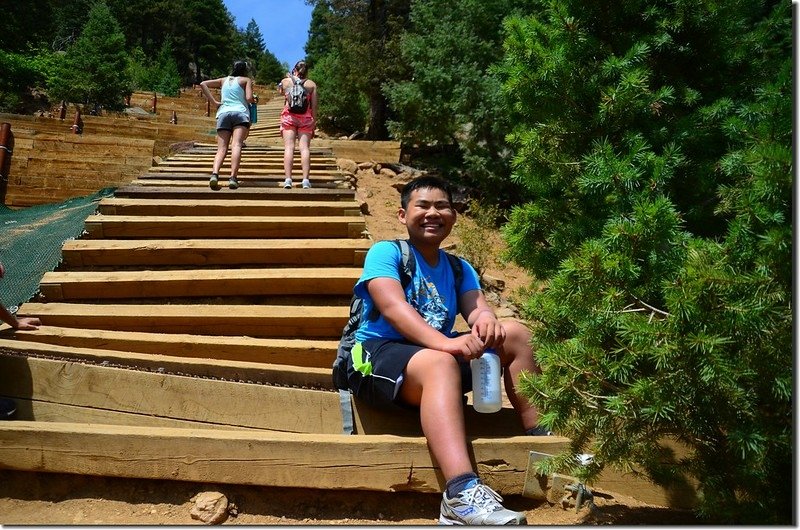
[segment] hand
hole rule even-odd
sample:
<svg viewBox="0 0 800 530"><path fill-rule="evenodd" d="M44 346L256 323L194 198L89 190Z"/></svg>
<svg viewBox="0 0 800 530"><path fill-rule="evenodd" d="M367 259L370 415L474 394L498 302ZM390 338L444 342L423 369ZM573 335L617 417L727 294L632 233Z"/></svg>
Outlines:
<svg viewBox="0 0 800 530"><path fill-rule="evenodd" d="M37 330L42 324L39 318L33 317L23 317L21 318L17 318L17 326L14 328L17 330Z"/></svg>
<svg viewBox="0 0 800 530"><path fill-rule="evenodd" d="M478 337L484 344L485 348L490 348L498 350L502 349L503 344L506 336L506 331L502 324L497 319L491 310L483 310L478 315L471 329L472 334Z"/></svg>
<svg viewBox="0 0 800 530"><path fill-rule="evenodd" d="M483 343L477 336L470 334L464 334L459 336L451 338L447 338L441 350L456 356L460 356L466 360L469 360L480 357L485 348Z"/></svg>

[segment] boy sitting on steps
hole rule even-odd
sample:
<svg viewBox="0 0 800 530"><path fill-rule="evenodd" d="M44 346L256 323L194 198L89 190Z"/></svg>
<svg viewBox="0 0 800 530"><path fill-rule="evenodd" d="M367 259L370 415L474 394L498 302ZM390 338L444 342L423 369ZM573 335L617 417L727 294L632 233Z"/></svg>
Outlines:
<svg viewBox="0 0 800 530"><path fill-rule="evenodd" d="M498 352L503 367L506 392L528 435L550 434L537 426L538 412L515 388L520 371L539 372L530 344L530 332L519 322L499 322L484 298L475 269L462 259L463 278L457 287L452 267L440 245L453 229L456 216L448 183L435 177L421 177L407 184L402 192L398 218L406 227L417 265L411 281L404 290L400 277L401 255L398 246L389 241L378 242L368 251L362 275L354 288L355 293L364 299L363 315L369 315L375 307L380 315L375 319L363 318L355 336L356 343L347 362L348 385L356 396L376 406L391 408L396 406L418 408L423 432L447 483L440 509L440 524L527 524L524 514L503 508L499 495L480 481L470 462L465 431L463 395L471 390L470 360L480 357L485 349L492 348ZM459 334L452 329L459 312L471 328L471 333Z"/></svg>

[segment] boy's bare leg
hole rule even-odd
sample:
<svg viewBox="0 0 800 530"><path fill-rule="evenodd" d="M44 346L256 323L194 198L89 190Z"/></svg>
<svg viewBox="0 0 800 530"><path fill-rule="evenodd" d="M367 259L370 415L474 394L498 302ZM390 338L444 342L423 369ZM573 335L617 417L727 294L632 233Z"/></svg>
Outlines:
<svg viewBox="0 0 800 530"><path fill-rule="evenodd" d="M474 471L467 450L460 373L456 359L450 354L425 348L413 356L406 367L405 378L399 395L408 403L420 407L421 425L430 449L446 480Z"/></svg>
<svg viewBox="0 0 800 530"><path fill-rule="evenodd" d="M504 382L506 393L512 405L519 415L524 429L527 430L538 425L538 411L526 398L515 391L520 372L525 371L531 373L541 373L541 369L536 363L530 343L531 335L527 327L516 321L503 321L502 324L506 331L506 336L504 344L504 353L501 357L501 361L505 367L504 374Z"/></svg>

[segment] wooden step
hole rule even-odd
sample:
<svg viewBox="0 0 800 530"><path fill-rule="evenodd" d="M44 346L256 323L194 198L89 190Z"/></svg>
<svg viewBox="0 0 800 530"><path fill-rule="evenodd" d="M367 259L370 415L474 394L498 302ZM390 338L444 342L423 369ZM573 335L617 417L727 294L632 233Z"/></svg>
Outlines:
<svg viewBox="0 0 800 530"><path fill-rule="evenodd" d="M350 436L338 434L302 434L273 432L212 430L118 425L12 421L5 423L0 431L0 467L8 469L185 481L346 490L441 492L446 484L440 471L433 461L424 438L390 436ZM554 455L564 448L568 440L556 437L520 437L502 439L477 439L469 440L470 454L483 481L502 495L522 493L530 450ZM261 407L251 407L264 414Z"/></svg>
<svg viewBox="0 0 800 530"><path fill-rule="evenodd" d="M195 238L277 238L359 238L365 230L365 222L363 217L345 216L308 217L304 216L291 217L251 216L209 217L200 218L191 216L149 216L145 217L133 216L94 215L87 218L85 222L86 237L93 239L123 239L138 238L142 239Z"/></svg>
<svg viewBox="0 0 800 530"><path fill-rule="evenodd" d="M332 201L317 201L306 203L295 201L268 201L242 200L236 201L221 199L200 200L182 199L144 199L112 198L102 199L98 205L98 212L105 215L147 215L210 216L284 216L288 215L311 216L358 216L361 212L358 202Z"/></svg>
<svg viewBox="0 0 800 530"><path fill-rule="evenodd" d="M67 370L82 374L81 379L101 377L106 368L136 367L136 370L126 368L131 385L141 386L141 370L177 377L191 377L252 384L264 384L287 387L288 394L298 387L334 391L331 375L331 360L323 367L312 367L249 361L220 360L164 354L152 355L126 351L114 351L104 348L71 347L24 341L26 333L18 332L14 336L18 341L0 339L0 352L14 352L15 357L0 355L0 367L7 363L7 373L27 373L32 371L30 363L42 374L48 370L63 373ZM406 436L422 436L418 413L414 411L397 410L390 413L372 407L354 398L350 404L353 412L355 434L392 434ZM467 435L505 437L521 434L522 428L517 414L510 408L505 408L491 416L490 422L484 414L475 412L471 406L464 406ZM19 399L37 399L35 387L30 393L28 385L23 384L5 386L7 392ZM114 399L101 408L106 409L105 418L112 412L124 413L117 420L131 412L131 406L120 406L125 400L125 396ZM83 395L77 392L77 398L68 398L72 391L61 394L59 404L79 407ZM64 368L63 364L72 361L43 359L37 355L53 356L91 363L76 367ZM213 423L225 422L232 427L255 427L237 422L234 416L228 420L213 417ZM315 418L308 426L295 425L295 432L312 432L319 420ZM180 422L208 422L209 418L200 419L187 414L180 418ZM196 386L187 387L198 393L204 391L202 381L196 381ZM123 372L114 372L118 380L124 380L127 375ZM48 395L49 390L40 390L41 395ZM296 398L288 395L286 401ZM18 419L30 419L24 415ZM7 327L5 333L12 332ZM208 338L196 336L200 340Z"/></svg>
<svg viewBox="0 0 800 530"><path fill-rule="evenodd" d="M223 197L240 200L283 200L306 201L323 200L321 201L338 200L352 201L355 196L355 190L347 188L314 188L302 190L294 189L285 189L277 187L247 187L234 190L229 190L226 186L219 190L211 190L208 186L195 188L185 187L171 187L167 186L155 187L132 185L119 187L115 192L115 197L135 198L190 199L207 199ZM301 184L298 180L297 185Z"/></svg>
<svg viewBox="0 0 800 530"><path fill-rule="evenodd" d="M190 304L123 304L25 303L19 309L18 316L38 316L44 325L51 326L111 330L229 336L241 336L283 338L311 338L338 339L349 315L349 308L344 306L220 305Z"/></svg>
<svg viewBox="0 0 800 530"><path fill-rule="evenodd" d="M174 375L163 373L112 367L64 360L6 355L0 354L0 384L8 394L17 397L27 395L32 401L47 402L84 408L89 417L93 410L100 410L152 416L175 420L213 424L220 428L241 427L300 433L342 433L342 424L338 393L331 390L318 390ZM322 369L306 368L323 376ZM315 414L297 414L307 410L314 410Z"/></svg>
<svg viewBox="0 0 800 530"><path fill-rule="evenodd" d="M209 188L210 174L205 174L203 178L185 179L173 178L174 174L162 179L144 179L138 178L131 181L130 185L154 187L175 187L198 188ZM241 188L262 187L270 188L282 187L285 178L282 172L277 171L272 174L262 172L247 174L240 173L238 180ZM312 171L310 178L313 188L328 188L345 185L346 179L341 176L324 173L316 174ZM228 186L228 178L223 171L219 176L219 186L226 190ZM293 182L295 188L300 188L302 180L294 177Z"/></svg>
<svg viewBox="0 0 800 530"><path fill-rule="evenodd" d="M46 302L99 299L146 298L175 298L225 296L271 296L284 295L351 296L353 287L362 273L362 268L329 268L218 269L165 270L159 271L86 271L46 272L40 283L40 290Z"/></svg>
<svg viewBox="0 0 800 530"><path fill-rule="evenodd" d="M336 355L339 340L303 339L293 338L285 339L196 335L177 333L156 333L73 328L44 325L33 331L15 331L4 323L0 328L0 342L13 340L26 343L17 347L29 350L38 344L51 345L60 349L73 348L104 349L109 356L108 350L146 354L157 360L157 355L168 355L180 358L214 359L224 361L266 363L276 365L288 365L301 368L309 367L326 369L330 380L330 370Z"/></svg>
<svg viewBox="0 0 800 530"><path fill-rule="evenodd" d="M131 240L86 239L66 241L62 249L62 257L67 268L77 268L97 266L119 266L160 265L165 266L206 265L210 266L233 265L324 265L339 266L343 265L362 266L366 252L373 242L367 239L235 239Z"/></svg>

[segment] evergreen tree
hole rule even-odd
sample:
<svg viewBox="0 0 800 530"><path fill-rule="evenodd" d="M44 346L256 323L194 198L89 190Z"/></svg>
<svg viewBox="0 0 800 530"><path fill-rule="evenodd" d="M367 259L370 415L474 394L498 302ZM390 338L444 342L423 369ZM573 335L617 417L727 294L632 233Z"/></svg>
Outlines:
<svg viewBox="0 0 800 530"><path fill-rule="evenodd" d="M541 1L530 16L510 19L506 26L505 91L514 114L515 179L527 188L533 200L515 209L505 232L512 256L544 281L526 306L527 314L538 322L534 340L543 375L524 377L525 392L542 411L541 422L571 440L570 450L543 465L544 471L560 469L591 479L606 465L640 470L660 485L692 477L701 486L700 512L714 522L787 523L792 520L792 489L792 485L791 136L791 18L788 5L781 2L629 2ZM672 455L660 445L671 438L687 449L686 454ZM573 453L595 453L591 466L577 466Z"/></svg>
<svg viewBox="0 0 800 530"><path fill-rule="evenodd" d="M314 67L319 60L327 53L332 50L332 41L327 23L328 18L331 13L330 7L327 2L316 2L313 8L308 33L307 41L304 47L305 55L305 59L310 69Z"/></svg>
<svg viewBox="0 0 800 530"><path fill-rule="evenodd" d="M258 74L266 47L262 34L255 20L251 18L245 29L241 34L243 51L243 56L251 66L251 75L255 76Z"/></svg>
<svg viewBox="0 0 800 530"><path fill-rule="evenodd" d="M406 67L399 54L399 41L408 23L410 0L309 0L317 7L322 3L326 9L315 9L312 13L312 25L319 29L321 35L329 35L331 44L327 54L328 58L326 67L317 72L334 72L336 80L346 80L342 85L332 79L324 90L325 98L341 101L352 99L344 94L333 95L330 91L338 92L355 91L368 102L368 114L366 118L367 138L375 140L388 139L387 121L389 117L387 101L382 88L389 81L404 78L407 74ZM324 79L317 75L315 82L326 84ZM332 115L343 109L332 109ZM321 105L326 104L321 97ZM348 114L353 115L353 108Z"/></svg>
<svg viewBox="0 0 800 530"><path fill-rule="evenodd" d="M505 17L523 8L525 2L509 0L416 0L412 4L410 27L402 37L402 59L410 66L411 74L408 78L389 83L385 90L396 117L389 125L392 136L407 145L420 144L448 147L456 145L464 161L459 166L467 183L479 189L484 197L517 197L521 189L508 183L509 165L509 152L505 139L511 124L501 93L502 79L492 70L503 58L501 26Z"/></svg>
<svg viewBox="0 0 800 530"><path fill-rule="evenodd" d="M131 93L131 84L128 67L128 57L125 47L125 38L117 22L104 2L98 0L89 13L88 19L77 41L69 47L55 74L48 81L48 88L51 99L63 100L86 105L101 105L111 109L121 108L124 97Z"/></svg>

